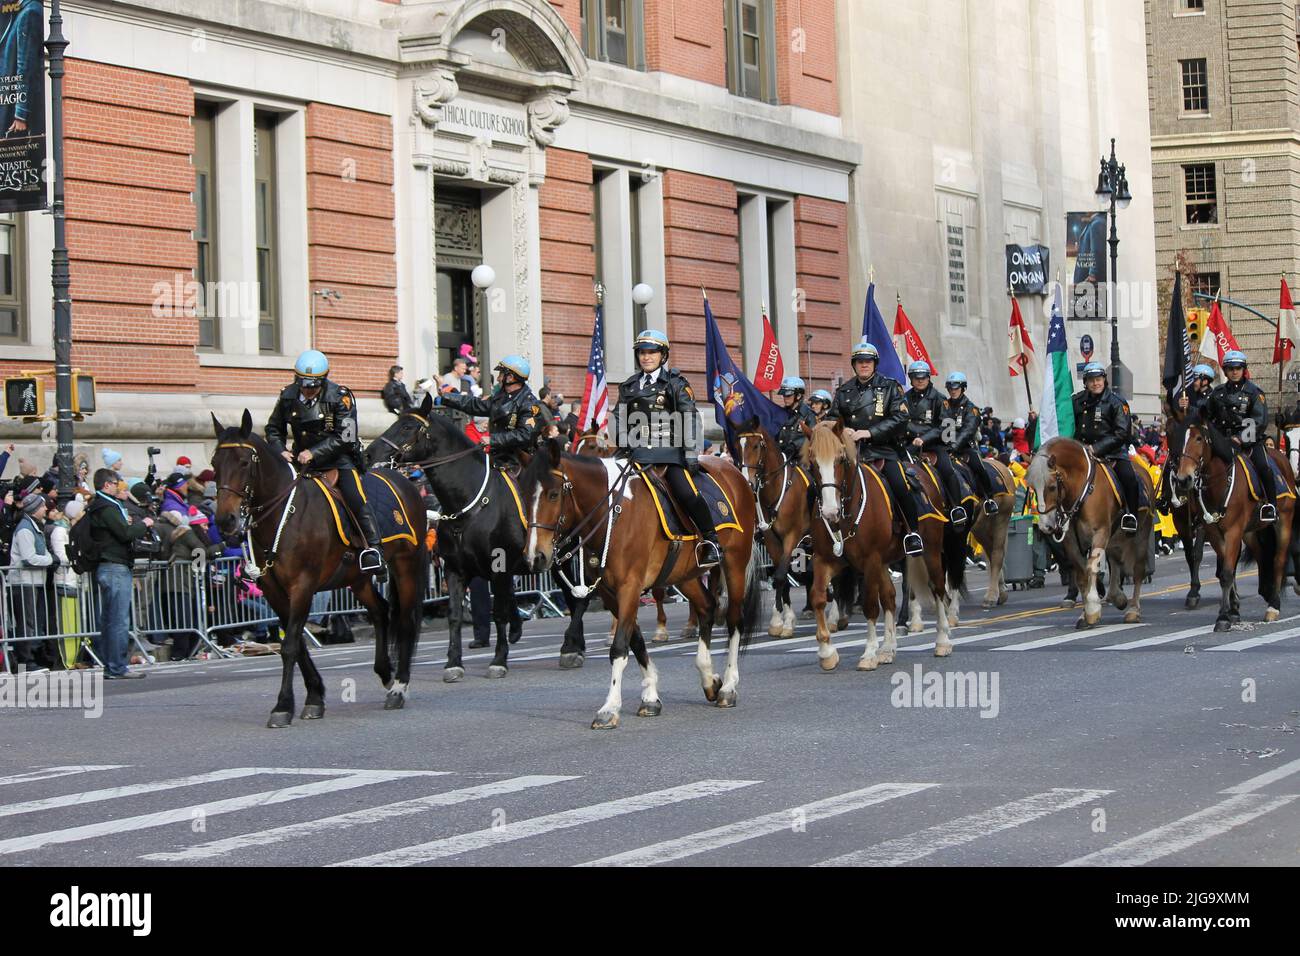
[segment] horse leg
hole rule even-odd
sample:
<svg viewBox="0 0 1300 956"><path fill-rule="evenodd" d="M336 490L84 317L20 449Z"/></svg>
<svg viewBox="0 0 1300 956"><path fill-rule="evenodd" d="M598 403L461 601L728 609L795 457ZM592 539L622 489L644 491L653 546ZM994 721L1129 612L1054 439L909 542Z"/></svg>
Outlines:
<svg viewBox="0 0 1300 956"><path fill-rule="evenodd" d="M591 725L592 729L602 730L615 728L619 725L622 697L621 685L623 673L626 667L631 633L637 628L636 613L640 593L635 580L630 577L618 591L618 621L610 649L611 679L606 699Z"/></svg>
<svg viewBox="0 0 1300 956"><path fill-rule="evenodd" d="M1224 534L1222 548L1219 558L1217 571L1221 589L1220 610L1214 628L1215 632L1225 632L1230 629L1234 614L1239 614L1236 592L1235 570L1240 557L1241 543L1241 532L1232 527Z"/></svg>
<svg viewBox="0 0 1300 956"><path fill-rule="evenodd" d="M839 656L833 644L830 629L827 624L825 610L827 602L827 586L832 575L829 564L816 555L813 562L812 603L816 625L817 652L820 666L825 671L833 670L838 666Z"/></svg>
<svg viewBox="0 0 1300 956"><path fill-rule="evenodd" d="M684 625L680 637L684 640L690 640L697 639L700 634L700 623L696 605L692 601L689 606L688 619ZM682 585L678 585L678 589L684 596L686 592Z"/></svg>
<svg viewBox="0 0 1300 956"><path fill-rule="evenodd" d="M302 656L304 640L303 633L313 597L312 593L300 593L288 597L288 615L281 617L282 631L281 659L282 663L282 682L275 706L267 722L267 728L277 729L289 727L293 719L294 701L293 679L295 667ZM309 664L311 672L315 673L317 704L323 699L323 686L314 666ZM308 670L304 668L305 681ZM309 696L312 690L309 686Z"/></svg>
<svg viewBox="0 0 1300 956"><path fill-rule="evenodd" d="M422 612L423 580L428 576L414 571L402 576L391 592L393 599L390 603L392 625L396 638L398 658L395 679L386 696L385 709L400 709L404 706L408 693L412 660L418 639ZM422 562L415 559L416 568L422 567Z"/></svg>
<svg viewBox="0 0 1300 956"><path fill-rule="evenodd" d="M881 664L894 663L896 652L896 630L894 610L894 603L896 599L896 590L887 568L882 562L878 562L877 574L878 590L880 607L884 614L884 643L878 658Z"/></svg>
<svg viewBox="0 0 1300 956"><path fill-rule="evenodd" d="M590 595L582 598L573 597L572 601L571 620L565 631L559 661L560 668L565 669L581 668L584 663L586 650L583 620L590 603Z"/></svg>
<svg viewBox="0 0 1300 956"><path fill-rule="evenodd" d="M835 631L845 630L848 626L853 603L853 594L856 582L852 567L846 567L839 584L836 588L832 607L835 612L836 620Z"/></svg>
<svg viewBox="0 0 1300 956"><path fill-rule="evenodd" d="M492 578L493 612L496 634L495 653L486 675L490 678L503 678L507 675L508 665L509 634L513 621L518 621L518 611L513 584L513 577L508 574L494 574Z"/></svg>
<svg viewBox="0 0 1300 956"><path fill-rule="evenodd" d="M863 653L856 666L856 670L867 671L876 669L880 663L877 629L880 601L879 587L878 558L871 554L861 575L861 587L862 609L867 621L867 638Z"/></svg>
<svg viewBox="0 0 1300 956"><path fill-rule="evenodd" d="M656 608L656 629L651 641L655 643L664 643L671 640L671 636L667 626L666 613L666 588L661 587L652 590Z"/></svg>
<svg viewBox="0 0 1300 956"><path fill-rule="evenodd" d="M465 597L464 582L458 569L449 562L446 569L446 577L448 592L448 649L443 678L444 682L458 682L464 678L464 670L462 656L462 629L464 617Z"/></svg>
<svg viewBox="0 0 1300 956"><path fill-rule="evenodd" d="M913 578L928 579L928 587L935 606L936 638L934 655L939 658L951 655L953 649L950 638L950 613L948 605L946 578L944 572L941 546L928 547L923 555L908 559L909 571L909 580ZM913 590L913 601L917 599Z"/></svg>
<svg viewBox="0 0 1300 956"><path fill-rule="evenodd" d="M641 717L650 717L659 716L662 711L662 703L658 690L658 672L653 660L649 657L641 630L638 626L633 628L631 638L631 648L643 673L641 699L637 714Z"/></svg>
<svg viewBox="0 0 1300 956"><path fill-rule="evenodd" d="M1101 615L1101 603L1097 589L1097 582L1100 564L1105 554L1105 544L1102 532L1096 532L1093 537L1080 584L1080 592L1084 600L1084 612L1076 626L1081 629L1094 626L1099 622Z"/></svg>
<svg viewBox="0 0 1300 956"><path fill-rule="evenodd" d="M1204 537L1199 527L1189 536L1183 535L1184 557L1188 567L1190 586L1189 592L1185 600L1185 609L1198 609L1200 602L1200 583L1199 570L1204 548Z"/></svg>
<svg viewBox="0 0 1300 956"><path fill-rule="evenodd" d="M771 574L771 581L774 597L773 609L768 628L768 636L776 638L782 636L785 618L784 609L789 601L788 577L783 577L783 567L787 575L789 569L780 552L780 546L774 547L769 544L766 550L773 559ZM770 541L765 534L765 540Z"/></svg>
<svg viewBox="0 0 1300 956"><path fill-rule="evenodd" d="M739 670L738 665L747 585L751 584L755 588L760 587L756 574L752 582L748 580L748 560L733 560L724 562L726 596L727 662L721 687L718 693L717 706L721 708L736 707L738 696ZM748 556L751 550L747 550L743 553Z"/></svg>
<svg viewBox="0 0 1300 956"><path fill-rule="evenodd" d="M715 675L710 648L710 630L701 627L697 639L696 665L706 699L710 702L716 702L722 680ZM707 615L711 618L713 597L711 591L700 578L693 578L678 585L679 589L691 604L693 608L699 608L699 618L702 622Z"/></svg>

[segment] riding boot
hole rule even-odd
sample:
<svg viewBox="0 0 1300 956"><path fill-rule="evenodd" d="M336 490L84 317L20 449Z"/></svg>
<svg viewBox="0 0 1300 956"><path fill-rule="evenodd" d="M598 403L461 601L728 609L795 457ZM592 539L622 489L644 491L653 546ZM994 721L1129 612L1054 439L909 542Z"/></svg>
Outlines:
<svg viewBox="0 0 1300 956"><path fill-rule="evenodd" d="M382 539L377 529L372 510L367 502L359 510L357 516L365 542L365 546L358 556L360 570L364 573L373 574L378 578L382 578L385 572L385 564L382 552Z"/></svg>
<svg viewBox="0 0 1300 956"><path fill-rule="evenodd" d="M1276 504L1277 492L1275 478L1265 456L1263 472L1258 476L1262 494L1265 500L1260 506L1259 518L1262 523L1271 523L1277 521ZM1256 463L1256 472L1261 471Z"/></svg>
<svg viewBox="0 0 1300 956"><path fill-rule="evenodd" d="M696 555L697 563L701 569L712 568L721 562L721 547L707 503L702 496L697 494L681 502L699 531L701 537L696 547Z"/></svg>
<svg viewBox="0 0 1300 956"><path fill-rule="evenodd" d="M945 473L943 477L944 491L952 505L949 514L949 521L954 524L961 524L967 522L968 514L963 505L958 481L955 474L950 475Z"/></svg>

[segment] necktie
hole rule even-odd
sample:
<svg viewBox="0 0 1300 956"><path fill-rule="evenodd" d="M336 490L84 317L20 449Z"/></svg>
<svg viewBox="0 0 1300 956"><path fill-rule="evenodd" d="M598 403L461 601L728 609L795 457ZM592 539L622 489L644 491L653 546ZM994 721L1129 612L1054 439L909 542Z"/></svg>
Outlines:
<svg viewBox="0 0 1300 956"><path fill-rule="evenodd" d="M651 387L652 381L651 376L647 374L643 378L642 386L643 390Z"/></svg>

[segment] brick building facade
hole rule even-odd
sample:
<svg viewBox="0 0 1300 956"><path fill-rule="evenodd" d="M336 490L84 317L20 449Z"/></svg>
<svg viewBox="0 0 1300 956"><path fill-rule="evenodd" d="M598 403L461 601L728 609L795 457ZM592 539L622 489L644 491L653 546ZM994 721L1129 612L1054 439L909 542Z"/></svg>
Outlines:
<svg viewBox="0 0 1300 956"><path fill-rule="evenodd" d="M391 363L405 365L408 383L442 368L463 341L488 361L519 351L566 396L580 396L598 280L606 287L606 346L612 379L631 371L631 339L646 325L667 328L675 362L698 381L704 370L702 286L738 359L753 367L765 307L778 333L788 373L802 373L814 388L841 372L856 325L848 299L848 181L861 153L841 130L835 55L835 0L413 0L325 0L221 5L195 0L73 0L64 6L70 40L66 95L68 241L73 278L74 364L98 377L101 412L77 426L78 447L111 445L126 453L128 470L142 470L146 444L162 443L165 456L210 446L209 410L234 419L247 404L262 421L300 350L314 345L330 354L335 376L361 398L363 434L373 435L388 421L377 396ZM7 223L19 318L0 343L0 374L50 366L53 354L48 295L50 217L24 213ZM495 282L481 293L468 280L480 262L493 267ZM30 443L37 428L4 421L2 435ZM630 302L631 286L652 285L655 298L643 309Z"/></svg>

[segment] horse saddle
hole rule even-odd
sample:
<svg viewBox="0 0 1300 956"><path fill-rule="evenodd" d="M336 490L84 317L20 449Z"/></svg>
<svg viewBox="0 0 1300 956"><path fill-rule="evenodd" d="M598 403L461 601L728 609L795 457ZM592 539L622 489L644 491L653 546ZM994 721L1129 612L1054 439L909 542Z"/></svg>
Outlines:
<svg viewBox="0 0 1300 956"><path fill-rule="evenodd" d="M936 516L942 518L943 513L927 493L921 475L923 471L927 474L941 499L944 495L942 482L937 472L926 459L905 466L904 471L908 479L908 486L916 503L918 517Z"/></svg>
<svg viewBox="0 0 1300 956"><path fill-rule="evenodd" d="M954 458L953 464L960 491L962 502L975 502L979 500L978 493L974 485L973 479L969 469L965 463Z"/></svg>
<svg viewBox="0 0 1300 956"><path fill-rule="evenodd" d="M1246 475L1251 500L1258 501L1262 500L1262 490L1260 486L1259 478L1251 460L1245 456L1239 454L1235 457L1241 464ZM1278 491L1278 497L1295 497L1295 490L1284 475L1278 461L1270 456L1266 456L1273 474L1275 487Z"/></svg>
<svg viewBox="0 0 1300 956"><path fill-rule="evenodd" d="M337 468L333 468L322 471L311 473L311 477L318 479L327 487L332 489L337 487L339 472Z"/></svg>
<svg viewBox="0 0 1300 956"><path fill-rule="evenodd" d="M1123 507L1124 501L1114 470L1109 462L1097 459L1098 470L1118 504ZM1138 490L1138 510L1150 510L1151 502L1147 492L1147 485L1139 478L1137 482ZM1136 471L1137 465L1132 466Z"/></svg>
<svg viewBox="0 0 1300 956"><path fill-rule="evenodd" d="M918 517L929 516L942 517L925 492L924 487L918 476L918 465L904 465L903 469L908 489L916 505ZM901 521L900 511L889 484L879 477L885 466L892 463L880 458L865 461L875 474L877 486L882 490L888 500L896 525ZM870 483L868 483L868 494L870 494ZM937 474L935 480L938 485Z"/></svg>
<svg viewBox="0 0 1300 956"><path fill-rule="evenodd" d="M694 523L670 492L664 479L664 465L647 467L640 464L634 465L650 493L658 514L663 532L671 540L691 541L699 538L699 532ZM721 486L712 475L702 471L699 476L690 476L706 503L714 520L715 530L742 530L736 519L733 504Z"/></svg>

